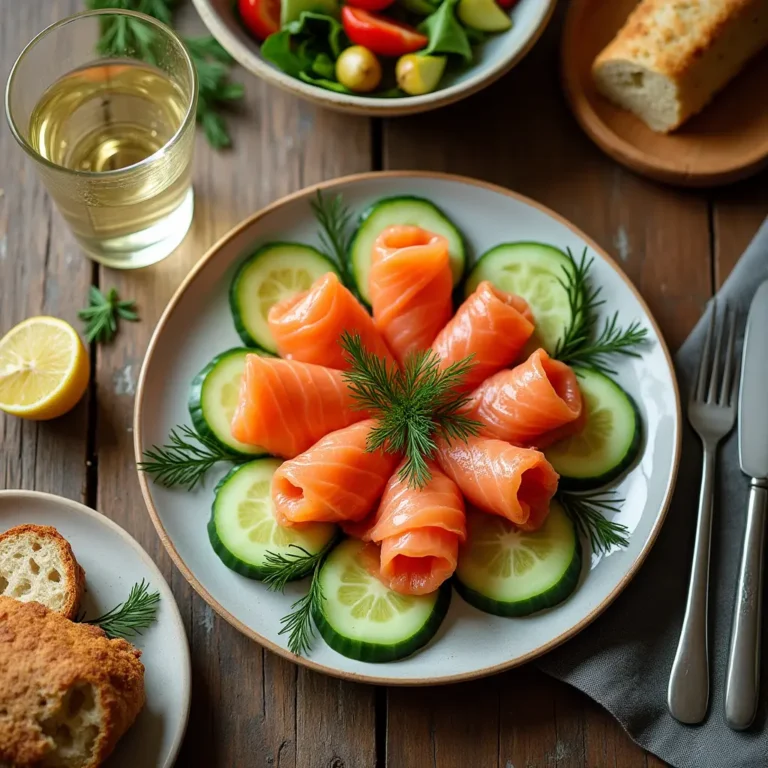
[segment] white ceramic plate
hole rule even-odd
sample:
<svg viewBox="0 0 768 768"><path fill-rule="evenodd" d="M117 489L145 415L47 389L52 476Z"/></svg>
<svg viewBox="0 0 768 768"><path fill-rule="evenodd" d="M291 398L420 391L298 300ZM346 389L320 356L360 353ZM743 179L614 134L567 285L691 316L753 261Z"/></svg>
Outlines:
<svg viewBox="0 0 768 768"><path fill-rule="evenodd" d="M133 538L108 518L76 502L53 495L29 491L9 490L0 492L0 532L24 523L54 526L70 543L76 558L86 572L86 591L83 606L87 616L94 617L102 614L127 598L133 584L144 579L149 583L151 591L159 591L161 596L157 621L140 636L132 641L142 652L142 661L145 666L146 704L133 726L119 742L108 764L109 768L169 768L174 764L187 724L191 693L189 648L180 615L172 594L162 575L146 553Z"/></svg>
<svg viewBox="0 0 768 768"><path fill-rule="evenodd" d="M501 242L520 240L544 241L580 254L585 247L595 259L592 275L606 298L605 312L618 311L622 324L638 319L648 328L651 341L641 359L619 360L619 380L639 404L646 433L641 458L633 471L620 482L619 491L627 500L618 519L631 530L630 547L586 563L583 582L569 601L551 610L517 620L482 614L454 594L450 612L431 645L406 660L378 665L346 659L318 640L309 659L292 656L279 635L280 620L302 588L294 585L286 596L268 592L262 584L244 578L225 567L211 549L206 531L215 483L225 467L195 493L161 488L140 474L145 501L163 542L188 581L219 614L246 634L285 656L330 674L392 684L426 684L478 677L525 662L566 640L595 618L620 592L645 558L660 528L673 487L678 461L680 429L679 399L668 351L645 304L622 272L598 246L556 214L521 196L480 182L445 175L393 172L350 177L321 185L330 194L340 193L357 213L379 198L394 195L421 195L435 202L463 229L472 252L476 255ZM231 321L227 293L235 267L260 244L276 240L294 240L317 244L317 226L308 203L316 187L285 198L251 217L216 244L190 274L165 311L154 334L142 370L136 402L135 437L137 456L151 445L164 443L172 426L190 422L186 407L189 384L196 373L217 353L240 343Z"/></svg>

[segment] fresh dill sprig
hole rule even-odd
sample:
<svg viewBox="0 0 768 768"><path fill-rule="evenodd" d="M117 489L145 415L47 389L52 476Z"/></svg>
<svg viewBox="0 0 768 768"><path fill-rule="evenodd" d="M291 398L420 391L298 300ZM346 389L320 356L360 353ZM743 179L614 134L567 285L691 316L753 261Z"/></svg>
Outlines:
<svg viewBox="0 0 768 768"><path fill-rule="evenodd" d="M589 274L594 258L587 258L586 248L578 261L569 250L568 254L572 261L572 269L566 271L564 278L557 279L566 292L572 319L555 350L554 357L573 366L579 366L595 370L607 375L617 373L609 364L609 359L615 355L639 357L637 349L647 338L648 331L637 321L632 322L628 328L618 326L618 311L605 320L601 332L597 334L597 309L605 303L601 296L602 287L593 288L590 284Z"/></svg>
<svg viewBox="0 0 768 768"><path fill-rule="evenodd" d="M580 494L562 491L558 491L557 498L573 522L579 535L587 538L594 553L606 553L615 546L627 548L629 532L626 526L605 517L606 513L617 514L624 500L618 497L613 489L589 494Z"/></svg>
<svg viewBox="0 0 768 768"><path fill-rule="evenodd" d="M367 451L380 449L390 453L404 454L405 460L399 474L400 478L412 487L422 488L430 481L428 462L437 451L436 437L441 437L449 441L464 440L478 432L480 424L461 412L470 402L470 395L462 391L459 386L473 365L471 355L441 370L439 357L432 351L423 351L410 356L401 370L366 350L359 336L344 332L340 342L351 367L343 376L357 407L368 412L378 422L368 435Z"/></svg>
<svg viewBox="0 0 768 768"><path fill-rule="evenodd" d="M327 197L318 189L315 199L310 201L311 208L321 228L319 236L325 255L333 261L339 269L345 284L351 286L348 261L348 255L354 233L351 227L352 213L345 204L340 194L332 197Z"/></svg>
<svg viewBox="0 0 768 768"><path fill-rule="evenodd" d="M160 592L148 593L149 584L143 580L133 586L127 600L101 616L94 619L81 618L80 621L101 627L110 639L119 638L130 639L140 634L155 621L160 599Z"/></svg>
<svg viewBox="0 0 768 768"><path fill-rule="evenodd" d="M218 149L231 146L232 141L222 109L243 98L245 88L239 83L231 82L229 76L234 60L226 50L210 35L196 37L182 38L189 52L198 75L198 100L196 117L211 145ZM109 16L101 20L101 36L97 44L97 51L104 56L113 57L130 56L155 65L162 54L159 49L156 31L141 20L129 17ZM89 9L134 10L153 17L172 27L173 13L178 0L87 0L86 4Z"/></svg>
<svg viewBox="0 0 768 768"><path fill-rule="evenodd" d="M113 339L118 329L118 319L136 322L139 318L135 310L135 300L120 300L116 289L112 288L104 295L97 286L89 286L89 306L78 312L78 317L85 321L85 336L88 343L95 342L106 343Z"/></svg>
<svg viewBox="0 0 768 768"><path fill-rule="evenodd" d="M281 619L282 627L279 634L289 634L288 644L290 651L298 655L307 655L315 635L313 616L324 598L319 578L319 571L325 559L338 540L338 536L333 536L319 552L313 554L298 545L290 545L297 551L284 554L266 552L265 561L267 574L264 580L270 590L283 592L288 582L312 575L308 593L292 604L290 613Z"/></svg>
<svg viewBox="0 0 768 768"><path fill-rule="evenodd" d="M166 487L183 486L188 490L193 490L203 479L206 473L217 463L224 462L241 463L248 460L248 456L241 456L222 447L215 439L199 434L187 425L181 425L171 430L168 443L162 446L155 445L144 451L144 461L137 464L139 470L151 475L157 483Z"/></svg>

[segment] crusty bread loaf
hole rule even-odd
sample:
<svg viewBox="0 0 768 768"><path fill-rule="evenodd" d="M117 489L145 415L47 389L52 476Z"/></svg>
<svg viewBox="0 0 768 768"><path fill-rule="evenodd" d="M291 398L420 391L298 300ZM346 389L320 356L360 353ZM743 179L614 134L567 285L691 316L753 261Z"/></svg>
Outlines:
<svg viewBox="0 0 768 768"><path fill-rule="evenodd" d="M77 562L69 544L53 527L28 524L12 528L0 535L0 594L25 602L36 601L70 619L75 619L83 593L85 580L84 571Z"/></svg>
<svg viewBox="0 0 768 768"><path fill-rule="evenodd" d="M719 90L729 82L756 53L768 44L768 0L642 0L613 40L594 60L592 72L597 89L616 104L637 114L652 130L670 132L704 107ZM765 98L765 94L756 94L755 99Z"/></svg>
<svg viewBox="0 0 768 768"><path fill-rule="evenodd" d="M0 763L19 768L97 768L113 750L118 740L132 724L144 704L144 667L139 660L140 652L123 639L109 640L101 629L90 625L75 623L35 602L23 603L8 597L0 597Z"/></svg>

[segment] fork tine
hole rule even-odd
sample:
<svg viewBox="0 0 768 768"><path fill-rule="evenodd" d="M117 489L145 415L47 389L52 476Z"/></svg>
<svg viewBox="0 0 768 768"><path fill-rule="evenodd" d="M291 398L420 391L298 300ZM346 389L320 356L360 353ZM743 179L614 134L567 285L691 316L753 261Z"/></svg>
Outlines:
<svg viewBox="0 0 768 768"><path fill-rule="evenodd" d="M718 382L720 378L720 363L722 344L728 319L728 307L726 303L724 311L721 314L721 320L717 323L714 352L710 372L707 396L707 403L715 403L716 401L718 386Z"/></svg>
<svg viewBox="0 0 768 768"><path fill-rule="evenodd" d="M699 401L703 401L707 376L708 364L716 311L716 299L713 299L709 310L710 313L709 324L700 361L694 395L695 399Z"/></svg>
<svg viewBox="0 0 768 768"><path fill-rule="evenodd" d="M722 405L728 405L731 399L731 384L736 362L733 349L735 338L735 312L727 308L726 313L726 319L728 327L728 337L725 355L724 366L724 372L720 392L718 399L718 403Z"/></svg>

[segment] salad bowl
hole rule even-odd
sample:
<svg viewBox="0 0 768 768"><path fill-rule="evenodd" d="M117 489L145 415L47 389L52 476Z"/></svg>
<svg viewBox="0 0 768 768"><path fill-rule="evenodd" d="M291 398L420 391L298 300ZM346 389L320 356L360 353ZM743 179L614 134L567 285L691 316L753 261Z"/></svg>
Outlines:
<svg viewBox="0 0 768 768"><path fill-rule="evenodd" d="M488 86L515 66L535 44L549 22L555 7L555 0L518 0L510 10L512 27L500 33L489 35L483 43L472 46L473 62L461 68L448 68L435 91L418 95L402 95L388 98L349 92L337 92L294 77L269 62L262 53L260 44L249 32L241 19L235 3L230 0L193 0L199 14L211 33L219 42L244 68L271 84L321 106L348 113L377 117L403 116L427 111L456 102Z"/></svg>

